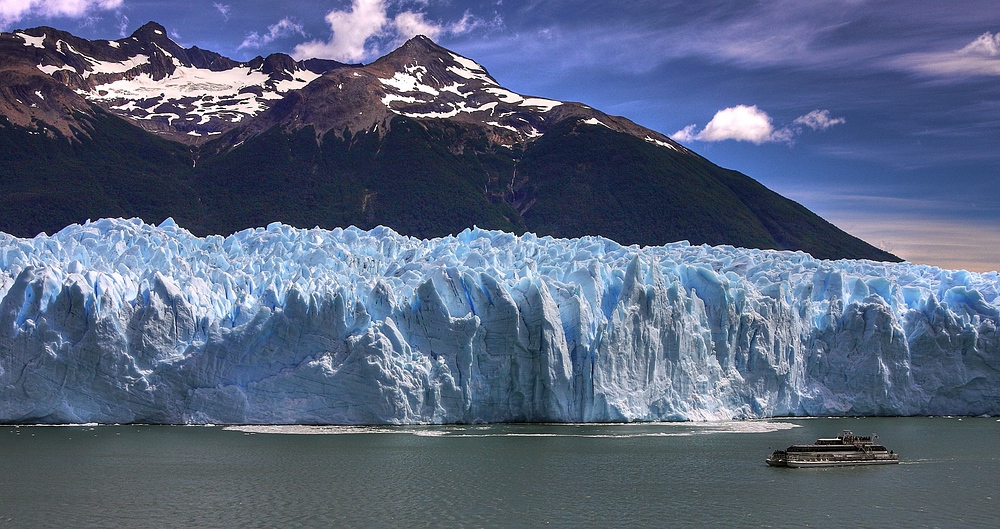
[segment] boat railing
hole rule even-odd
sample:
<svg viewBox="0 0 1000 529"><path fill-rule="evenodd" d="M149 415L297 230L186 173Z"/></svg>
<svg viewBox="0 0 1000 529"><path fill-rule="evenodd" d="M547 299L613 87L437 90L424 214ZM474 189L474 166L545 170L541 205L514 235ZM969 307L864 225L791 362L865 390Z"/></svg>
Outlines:
<svg viewBox="0 0 1000 529"><path fill-rule="evenodd" d="M838 435L836 438L845 444L853 444L856 446L873 444L878 440L878 435L874 433L869 436L856 435L850 430L844 430L842 434Z"/></svg>

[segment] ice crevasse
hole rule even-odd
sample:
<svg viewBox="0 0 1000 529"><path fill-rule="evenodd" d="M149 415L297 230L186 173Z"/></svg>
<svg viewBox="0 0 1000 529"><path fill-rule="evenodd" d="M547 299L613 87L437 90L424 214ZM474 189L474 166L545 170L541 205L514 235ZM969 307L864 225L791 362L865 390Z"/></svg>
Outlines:
<svg viewBox="0 0 1000 529"><path fill-rule="evenodd" d="M704 420L795 415L1000 415L1000 278L997 273L981 274L910 264L817 260L804 253L674 244L642 248L595 237L568 240L472 229L451 237L419 241L386 228L306 230L278 224L225 236L196 237L169 220L156 227L137 220L104 219L27 240L0 234L0 423L302 423L381 424L474 422Z"/></svg>

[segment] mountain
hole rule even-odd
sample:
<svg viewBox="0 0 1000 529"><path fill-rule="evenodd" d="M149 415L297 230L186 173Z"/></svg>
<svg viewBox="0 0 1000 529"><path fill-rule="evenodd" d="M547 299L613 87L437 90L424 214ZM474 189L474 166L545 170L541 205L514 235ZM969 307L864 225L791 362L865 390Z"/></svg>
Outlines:
<svg viewBox="0 0 1000 529"><path fill-rule="evenodd" d="M325 72L345 65L334 61L316 60L297 62L287 55L275 54L244 63L234 61L215 53L197 48L183 49L167 37L164 27L149 22L126 39L91 42L52 28L42 27L0 35L0 53L4 57L2 85L0 89L0 111L12 124L45 130L78 140L88 135L86 122L79 115L94 116L93 106L126 119L134 125L175 141L196 144L230 129L266 110L290 91L302 88Z"/></svg>
<svg viewBox="0 0 1000 529"><path fill-rule="evenodd" d="M661 134L581 104L521 95L503 88L482 66L419 36L369 65L347 65L330 61L296 61L281 53L240 63L208 51L175 45L161 26L149 22L125 40L88 41L48 27L0 34L0 206L17 214L0 218L0 230L27 237L95 217L137 217L156 223L169 216L198 234L225 234L278 221L304 227L386 226L416 237L443 236L472 226L563 237L600 234L625 244L656 245L679 240L757 248L802 249L819 258L857 258L898 261L738 172L723 169Z"/></svg>

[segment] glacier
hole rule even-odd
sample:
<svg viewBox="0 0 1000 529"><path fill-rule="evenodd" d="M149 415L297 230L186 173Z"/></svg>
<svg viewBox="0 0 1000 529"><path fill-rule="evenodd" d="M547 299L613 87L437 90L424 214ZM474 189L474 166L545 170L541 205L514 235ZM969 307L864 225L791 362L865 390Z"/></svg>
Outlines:
<svg viewBox="0 0 1000 529"><path fill-rule="evenodd" d="M910 264L816 260L806 253L673 244L656 247L623 246L598 236L571 240L471 229L450 237L420 241L387 229L299 229L277 223L224 236L195 237L169 219L154 227L139 220L103 219L26 240L0 233L0 423L368 424L713 420L778 416L875 415L1000 415L1000 276Z"/></svg>

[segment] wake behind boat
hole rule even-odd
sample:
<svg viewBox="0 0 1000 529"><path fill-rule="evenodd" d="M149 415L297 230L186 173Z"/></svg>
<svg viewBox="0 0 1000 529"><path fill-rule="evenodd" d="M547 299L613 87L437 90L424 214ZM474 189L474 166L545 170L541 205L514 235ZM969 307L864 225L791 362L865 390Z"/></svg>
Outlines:
<svg viewBox="0 0 1000 529"><path fill-rule="evenodd" d="M870 436L854 435L850 430L846 430L835 438L820 438L813 444L792 445L785 450L776 450L765 460L768 465L797 468L839 466L894 464L899 463L899 455L876 442L879 438L875 433Z"/></svg>

